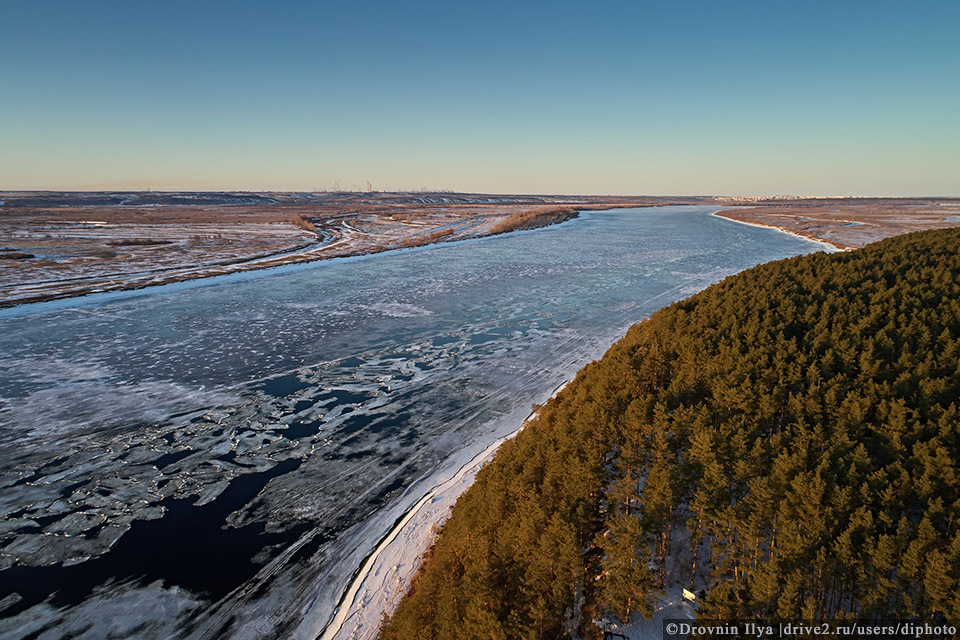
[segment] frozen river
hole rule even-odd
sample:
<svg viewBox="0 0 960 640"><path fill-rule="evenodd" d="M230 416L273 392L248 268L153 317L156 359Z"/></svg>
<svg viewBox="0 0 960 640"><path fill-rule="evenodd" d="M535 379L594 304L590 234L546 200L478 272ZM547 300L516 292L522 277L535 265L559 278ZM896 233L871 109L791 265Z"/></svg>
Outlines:
<svg viewBox="0 0 960 640"><path fill-rule="evenodd" d="M711 217L712 207L665 207L585 213L578 219L555 227L353 259L332 260L125 293L14 308L0 314L0 636L13 638L314 637L323 630L356 568L390 526L431 487L440 471L517 428L518 419L636 322L657 309L757 263L818 250L818 245L777 232Z"/></svg>

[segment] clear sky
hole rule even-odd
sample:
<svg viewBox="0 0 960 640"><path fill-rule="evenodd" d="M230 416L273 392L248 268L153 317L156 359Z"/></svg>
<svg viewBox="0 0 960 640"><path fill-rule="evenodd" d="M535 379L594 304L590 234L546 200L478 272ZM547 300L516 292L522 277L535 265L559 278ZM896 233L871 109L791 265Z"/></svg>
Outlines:
<svg viewBox="0 0 960 640"><path fill-rule="evenodd" d="M830 0L533 2L389 1L282 1L0 0L0 189L198 189L305 190L318 188L435 189L508 193L960 195L960 2Z"/></svg>

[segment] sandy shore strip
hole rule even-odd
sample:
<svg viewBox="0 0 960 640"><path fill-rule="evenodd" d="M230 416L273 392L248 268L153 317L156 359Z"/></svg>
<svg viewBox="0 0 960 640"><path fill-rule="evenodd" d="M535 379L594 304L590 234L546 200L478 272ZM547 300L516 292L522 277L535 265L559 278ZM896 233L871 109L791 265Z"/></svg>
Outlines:
<svg viewBox="0 0 960 640"><path fill-rule="evenodd" d="M728 210L723 210L712 213L712 216L733 222L750 226L756 227L773 229L806 241L812 242L822 247L829 253L840 251L847 251L854 250L855 248L842 245L826 240L820 239L795 232L781 226L772 225L753 222L746 222L723 214Z"/></svg>
<svg viewBox="0 0 960 640"><path fill-rule="evenodd" d="M420 567L420 559L434 541L437 532L450 514L452 508L459 496L471 486L477 473L494 455L503 442L517 435L537 414L531 413L515 431L496 440L480 453L466 462L450 477L429 490L397 523L366 559L347 590L342 602L319 640L366 640L375 638L379 630L384 614L391 614L405 593L410 581ZM569 380L556 387L550 397L554 397L568 384Z"/></svg>

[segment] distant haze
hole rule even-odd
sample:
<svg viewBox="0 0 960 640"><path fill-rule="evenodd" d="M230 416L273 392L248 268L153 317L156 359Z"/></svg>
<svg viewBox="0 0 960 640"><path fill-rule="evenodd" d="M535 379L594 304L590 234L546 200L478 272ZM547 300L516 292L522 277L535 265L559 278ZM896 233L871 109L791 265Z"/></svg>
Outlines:
<svg viewBox="0 0 960 640"><path fill-rule="evenodd" d="M960 2L773 2L613 1L590 7L585 2L171 2L156 3L92 0L5 3L0 53L0 190L37 189L293 190L442 189L474 192L624 194L960 195L960 47L956 34Z"/></svg>

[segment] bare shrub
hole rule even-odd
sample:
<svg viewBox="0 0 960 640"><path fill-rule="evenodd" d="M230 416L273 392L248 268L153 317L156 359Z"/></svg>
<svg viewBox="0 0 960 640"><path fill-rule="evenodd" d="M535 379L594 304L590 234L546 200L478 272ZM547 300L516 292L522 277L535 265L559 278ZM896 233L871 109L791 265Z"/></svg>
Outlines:
<svg viewBox="0 0 960 640"><path fill-rule="evenodd" d="M292 221L293 224L298 227L312 233L317 233L316 227L313 222L307 219L302 216L298 215Z"/></svg>
<svg viewBox="0 0 960 640"><path fill-rule="evenodd" d="M491 230L492 235L518 230L533 229L559 223L577 217L578 213L576 209L568 207L525 211L517 212L494 226Z"/></svg>

